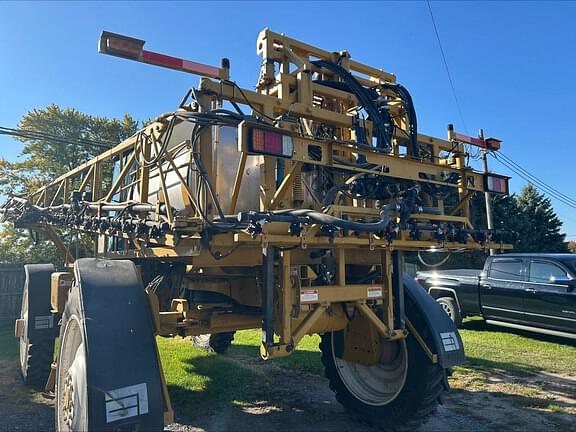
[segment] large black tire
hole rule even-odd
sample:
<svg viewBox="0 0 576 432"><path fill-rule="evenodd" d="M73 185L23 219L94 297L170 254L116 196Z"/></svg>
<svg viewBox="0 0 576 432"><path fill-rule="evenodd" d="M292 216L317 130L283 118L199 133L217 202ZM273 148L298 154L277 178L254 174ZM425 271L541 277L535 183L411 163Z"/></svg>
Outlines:
<svg viewBox="0 0 576 432"><path fill-rule="evenodd" d="M42 390L47 382L51 369L54 352L57 322L51 312L50 295L50 285L51 275L54 270L53 264L36 264L32 265L25 265L25 282L23 292L20 318L23 328L19 341L20 349L20 368L25 384L34 388Z"/></svg>
<svg viewBox="0 0 576 432"><path fill-rule="evenodd" d="M56 430L60 432L77 431L87 432L122 431L163 431L163 404L160 371L150 307L135 266L131 261L113 261L85 258L75 262L75 282L70 292L62 319L56 382Z"/></svg>
<svg viewBox="0 0 576 432"><path fill-rule="evenodd" d="M436 300L454 323L456 326L460 326L462 322L461 312L456 301L450 297L441 297Z"/></svg>
<svg viewBox="0 0 576 432"><path fill-rule="evenodd" d="M368 366L347 362L337 357L336 353L340 352L343 341L343 332L323 334L320 346L325 373L331 388L335 393L336 398L355 419L386 431L411 430L423 423L435 412L444 392L448 389L446 371L440 365L432 363L413 336L409 335L404 342L399 342L396 357L387 364ZM423 337L427 340L426 330L421 327L423 322L414 312L410 315L407 301L407 314ZM357 383L352 381L358 377Z"/></svg>
<svg viewBox="0 0 576 432"><path fill-rule="evenodd" d="M210 350L216 353L221 354L225 353L229 348L234 338L235 332L226 332L222 333L210 334L205 334L193 337L192 340L193 344L201 349Z"/></svg>

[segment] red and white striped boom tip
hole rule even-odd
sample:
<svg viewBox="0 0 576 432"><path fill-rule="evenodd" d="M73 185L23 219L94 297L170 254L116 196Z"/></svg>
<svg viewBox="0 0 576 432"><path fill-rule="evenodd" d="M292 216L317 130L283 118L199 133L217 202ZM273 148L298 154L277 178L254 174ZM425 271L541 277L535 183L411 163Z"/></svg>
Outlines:
<svg viewBox="0 0 576 432"><path fill-rule="evenodd" d="M203 64L143 49L145 41L105 31L103 31L100 37L98 51L101 53L134 60L145 63L212 78L217 78L228 79L228 61L223 61L223 67L221 68Z"/></svg>

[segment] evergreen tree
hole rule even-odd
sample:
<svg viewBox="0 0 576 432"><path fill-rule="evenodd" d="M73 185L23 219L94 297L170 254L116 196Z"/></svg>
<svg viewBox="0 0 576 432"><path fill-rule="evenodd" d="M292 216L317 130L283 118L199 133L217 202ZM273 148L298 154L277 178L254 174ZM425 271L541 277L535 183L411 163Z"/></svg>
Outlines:
<svg viewBox="0 0 576 432"><path fill-rule="evenodd" d="M516 199L519 208L523 214L524 220L522 224L517 226L520 235L517 250L520 252L548 252L552 253L569 252L565 240L565 234L561 233L562 223L552 207L551 201L542 194L532 185L529 184L523 188L522 192Z"/></svg>

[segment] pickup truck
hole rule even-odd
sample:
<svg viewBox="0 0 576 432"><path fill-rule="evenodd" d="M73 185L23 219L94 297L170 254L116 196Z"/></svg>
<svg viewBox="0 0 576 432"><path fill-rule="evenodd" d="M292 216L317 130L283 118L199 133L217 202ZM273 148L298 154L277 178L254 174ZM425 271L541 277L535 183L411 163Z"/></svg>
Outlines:
<svg viewBox="0 0 576 432"><path fill-rule="evenodd" d="M456 323L460 324L463 317L472 316L479 316L485 319L486 323L576 339L576 254L514 254L492 255L486 259L483 270L467 270L421 271L416 274L416 279L441 306Z"/></svg>

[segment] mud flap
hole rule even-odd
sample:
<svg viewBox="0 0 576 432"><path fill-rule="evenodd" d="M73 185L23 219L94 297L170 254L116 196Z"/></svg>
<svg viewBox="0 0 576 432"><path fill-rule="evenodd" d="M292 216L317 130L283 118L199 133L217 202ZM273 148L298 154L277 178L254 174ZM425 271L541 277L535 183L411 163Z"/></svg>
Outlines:
<svg viewBox="0 0 576 432"><path fill-rule="evenodd" d="M147 298L139 275L132 261L84 258L76 261L75 266L76 283L73 289L78 296L84 322L86 357L86 367L89 429L101 431L125 429L127 425L132 425L129 430L156 431L163 429L163 400L159 361L157 357L153 323Z"/></svg>
<svg viewBox="0 0 576 432"><path fill-rule="evenodd" d="M408 275L404 275L405 296L411 301L420 313L421 317L428 326L429 332L433 345L429 347L438 358L438 362L443 368L448 368L465 361L465 354L462 340L455 324L442 309L440 305L428 294L424 288Z"/></svg>
<svg viewBox="0 0 576 432"><path fill-rule="evenodd" d="M25 384L40 389L44 388L50 374L53 357L55 340L57 332L57 317L52 314L50 304L50 284L51 274L55 267L51 264L33 264L24 266L25 272L25 283L23 291L22 306L20 317L15 324L15 335L20 338L20 367Z"/></svg>
<svg viewBox="0 0 576 432"><path fill-rule="evenodd" d="M26 326L22 330L22 334L32 341L37 338L44 339L55 339L56 335L57 324L54 317L51 312L50 295L50 287L51 275L55 267L51 264L35 264L33 265L25 265L26 283L28 306L28 313Z"/></svg>

